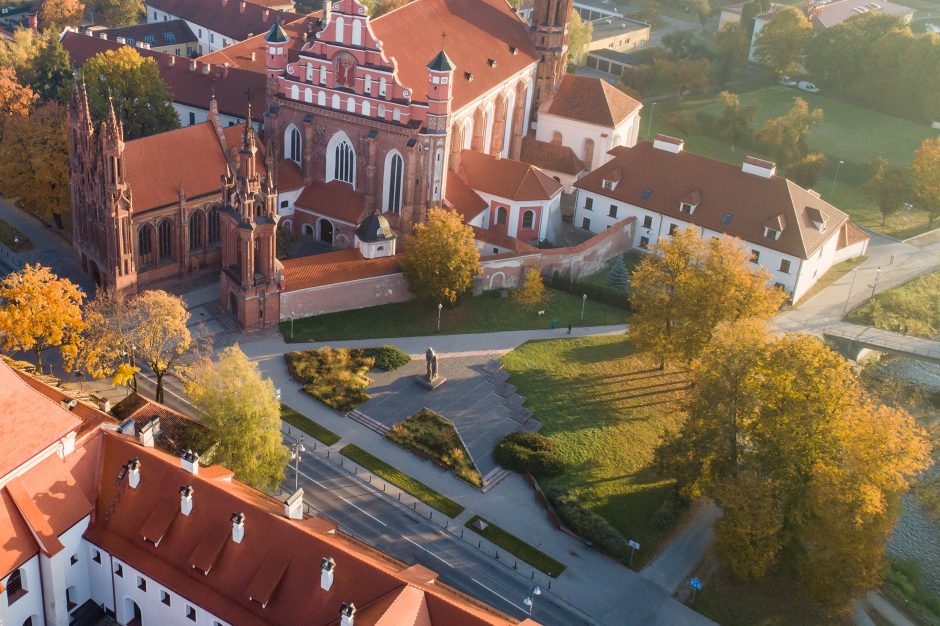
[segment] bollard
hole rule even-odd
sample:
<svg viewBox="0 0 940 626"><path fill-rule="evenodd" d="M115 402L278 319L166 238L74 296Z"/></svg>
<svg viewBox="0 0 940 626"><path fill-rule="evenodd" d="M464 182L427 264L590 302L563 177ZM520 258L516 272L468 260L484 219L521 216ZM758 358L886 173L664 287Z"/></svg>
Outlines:
<svg viewBox="0 0 940 626"><path fill-rule="evenodd" d="M499 554L498 550L496 550L495 555L496 560L499 560Z"/></svg>
<svg viewBox="0 0 940 626"><path fill-rule="evenodd" d="M465 538L464 537L464 531L465 530L461 529L461 539Z"/></svg>
<svg viewBox="0 0 940 626"><path fill-rule="evenodd" d="M449 520L446 520L445 518L445 530L448 530L449 528Z"/></svg>
<svg viewBox="0 0 940 626"><path fill-rule="evenodd" d="M416 510L416 502L417 501L413 502L413 510L417 511Z"/></svg>
<svg viewBox="0 0 940 626"><path fill-rule="evenodd" d="M354 465L354 475L357 476L358 474L358 470L357 466Z"/></svg>
<svg viewBox="0 0 940 626"><path fill-rule="evenodd" d="M531 579L534 580L534 569L531 574Z"/></svg>
<svg viewBox="0 0 940 626"><path fill-rule="evenodd" d="M341 455L341 467L345 466L344 465L344 459Z"/></svg>
<svg viewBox="0 0 940 626"><path fill-rule="evenodd" d="M517 570L518 570L518 561L514 561L514 569Z"/></svg>
<svg viewBox="0 0 940 626"><path fill-rule="evenodd" d="M400 503L401 499L401 492L399 492L398 495L398 500Z"/></svg>
<svg viewBox="0 0 940 626"><path fill-rule="evenodd" d="M384 493L386 490L386 486L384 482L382 485L382 489Z"/></svg>
<svg viewBox="0 0 940 626"><path fill-rule="evenodd" d="M478 548L482 549L482 542L478 540Z"/></svg>
<svg viewBox="0 0 940 626"><path fill-rule="evenodd" d="M433 519L433 511L429 510L429 520Z"/></svg>
<svg viewBox="0 0 940 626"><path fill-rule="evenodd" d="M548 590L552 589L551 588L551 579L549 579L548 582Z"/></svg>

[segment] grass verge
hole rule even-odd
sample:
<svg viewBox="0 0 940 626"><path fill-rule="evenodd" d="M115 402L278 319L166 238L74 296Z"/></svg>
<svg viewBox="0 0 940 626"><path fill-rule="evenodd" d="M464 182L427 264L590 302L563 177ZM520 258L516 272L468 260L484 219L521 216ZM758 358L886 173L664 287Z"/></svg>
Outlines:
<svg viewBox="0 0 940 626"><path fill-rule="evenodd" d="M558 477L540 478L540 484L556 503L562 500L603 518L627 539L636 540L644 546L639 558L654 554L676 520L672 479L656 475L652 467L654 452L666 432L682 423L677 404L689 384L685 370L658 370L658 364L644 355L637 354L623 335L530 342L505 355L502 360L511 376L510 381L527 400L527 406L544 425L541 433L555 440L564 469ZM578 515L577 519L590 521L591 515ZM584 523L580 525L595 528L601 525ZM584 529L572 528L584 534Z"/></svg>
<svg viewBox="0 0 940 626"><path fill-rule="evenodd" d="M934 271L897 287L878 294L866 303L850 312L845 318L849 321L892 331L898 331L915 336L931 339L940 334L940 271Z"/></svg>
<svg viewBox="0 0 940 626"><path fill-rule="evenodd" d="M392 427L386 438L399 445L451 470L455 475L478 488L482 488L482 478L473 463L452 423L436 413L427 409L423 409Z"/></svg>
<svg viewBox="0 0 940 626"><path fill-rule="evenodd" d="M456 306L444 309L441 316L441 334L455 334L550 328L551 320L556 319L559 327L566 326L569 321L578 326L625 324L628 316L623 310L589 300L585 306L584 320L580 322L581 296L546 288L547 300L537 308L546 312L541 317L535 309L521 307L508 298L500 298L496 292L487 292L479 296L462 298ZM282 322L279 329L287 342L299 342L431 335L435 332L438 314L437 305L414 300L408 302L383 305L298 319L294 321L293 341L290 337L290 322Z"/></svg>
<svg viewBox="0 0 940 626"><path fill-rule="evenodd" d="M341 440L340 436L315 422L291 408L281 403L281 419L287 423L326 445L331 446Z"/></svg>
<svg viewBox="0 0 940 626"><path fill-rule="evenodd" d="M13 226L0 219L0 243L16 253L30 250L35 247L31 240Z"/></svg>
<svg viewBox="0 0 940 626"><path fill-rule="evenodd" d="M940 626L940 597L931 593L923 587L921 580L920 565L915 561L907 560L905 561L892 561L888 568L882 588L887 596L913 616L918 622L932 626Z"/></svg>
<svg viewBox="0 0 940 626"><path fill-rule="evenodd" d="M506 550L515 556L550 576L556 578L567 568L564 564L556 560L512 534L479 516L475 515L465 523L465 526L494 544ZM473 525L478 519L487 524L485 530L480 530Z"/></svg>
<svg viewBox="0 0 940 626"><path fill-rule="evenodd" d="M395 468L355 445L350 444L343 447L340 451L342 455L385 480L389 482L448 516L454 518L464 511L464 507L410 476Z"/></svg>

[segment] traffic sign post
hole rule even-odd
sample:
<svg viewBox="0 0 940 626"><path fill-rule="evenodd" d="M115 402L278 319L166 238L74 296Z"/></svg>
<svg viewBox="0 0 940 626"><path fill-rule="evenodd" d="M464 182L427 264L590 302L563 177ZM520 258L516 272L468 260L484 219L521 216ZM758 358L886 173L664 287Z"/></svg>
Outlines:
<svg viewBox="0 0 940 626"><path fill-rule="evenodd" d="M633 540L628 540L628 546L630 547L631 551L629 563L629 566L632 567L633 558L636 551L640 548L640 544Z"/></svg>
<svg viewBox="0 0 940 626"><path fill-rule="evenodd" d="M690 581L690 585L693 589L693 593L691 598L690 603L694 603L696 592L702 589L702 585L701 580L697 577L693 577Z"/></svg>

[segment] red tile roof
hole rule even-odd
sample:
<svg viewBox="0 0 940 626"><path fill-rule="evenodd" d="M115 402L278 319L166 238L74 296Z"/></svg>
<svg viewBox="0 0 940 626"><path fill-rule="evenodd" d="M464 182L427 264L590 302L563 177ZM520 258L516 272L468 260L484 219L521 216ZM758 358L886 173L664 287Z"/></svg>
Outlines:
<svg viewBox="0 0 940 626"><path fill-rule="evenodd" d="M538 56L530 39L530 26L503 0L417 0L370 21L377 38L383 42L385 55L396 58L399 76L403 83L415 90L417 99L424 99L424 87L427 81L427 65L441 50L442 34L446 34L444 49L456 67L452 107L456 111L538 60ZM417 36L416 25L426 25L427 29ZM469 71L474 79L469 82L464 76ZM489 59L495 60L495 66L490 66Z"/></svg>
<svg viewBox="0 0 940 626"><path fill-rule="evenodd" d="M445 205L455 210L463 217L465 222L470 221L486 209L487 203L452 170L448 170L444 201Z"/></svg>
<svg viewBox="0 0 940 626"><path fill-rule="evenodd" d="M267 47L264 37L266 33L261 33L238 43L204 55L198 60L218 65L227 63L231 66L264 75L265 69L265 58ZM304 42L303 33L319 30L321 11L317 11L305 17L282 23L282 27L290 39L288 46L288 60L295 61L298 57L298 53Z"/></svg>
<svg viewBox="0 0 940 626"><path fill-rule="evenodd" d="M264 7L253 2L241 2L237 0L146 0L146 4L156 9L199 25L233 39L240 41L259 33L264 34L277 20L290 21L303 16L289 12L282 12Z"/></svg>
<svg viewBox="0 0 940 626"><path fill-rule="evenodd" d="M4 476L73 431L77 431L82 425L82 420L58 403L38 392L23 381L8 364L0 361L0 477Z"/></svg>
<svg viewBox="0 0 940 626"><path fill-rule="evenodd" d="M776 176L769 178L742 172L741 167L683 151L673 153L655 148L649 142L642 142L632 148L616 148L610 152L614 158L575 183L576 187L624 202L794 256L805 259L811 255L848 220L848 216L813 193L782 177ZM697 191L701 200L693 214L679 213L680 201L693 191ZM775 240L764 236L764 225L781 215L784 226L779 239ZM613 191L602 189L602 181L617 169L622 170L624 176ZM826 226L822 232L814 226L811 217L817 211L825 218ZM645 189L650 189L647 200L642 197ZM722 222L724 215L731 215L730 221Z"/></svg>
<svg viewBox="0 0 940 626"><path fill-rule="evenodd" d="M282 261L284 277L284 291L289 292L329 284L401 273L401 256L383 257L372 259L363 258L357 248L349 248L343 250Z"/></svg>
<svg viewBox="0 0 940 626"><path fill-rule="evenodd" d="M472 227L474 232L474 239L485 242L500 247L509 249L514 253L521 254L537 252L538 248L519 239L496 231L486 230L476 227Z"/></svg>
<svg viewBox="0 0 940 626"><path fill-rule="evenodd" d="M181 453L188 449L204 452L195 445L203 428L201 424L182 414L166 406L134 393L132 393L117 404L111 409L111 413L119 420L133 419L135 426L135 432L139 433L141 428L155 418L159 419L160 431L156 438L156 445L172 453Z"/></svg>
<svg viewBox="0 0 940 626"><path fill-rule="evenodd" d="M863 229L850 222L844 224L843 228L840 232L840 236L838 250L870 239L870 237Z"/></svg>
<svg viewBox="0 0 940 626"><path fill-rule="evenodd" d="M464 182L472 189L512 201L543 201L551 199L562 191L562 185L534 166L510 159L502 159L471 150L462 150L460 157L460 175Z"/></svg>
<svg viewBox="0 0 940 626"><path fill-rule="evenodd" d="M209 73L204 73L205 62L196 62L196 68L192 70L192 60L138 47L136 51L142 56L153 58L157 64L161 77L167 85L174 102L206 110L214 93L220 113L243 119L247 109L246 91L251 90L254 121L260 121L266 107L264 75L234 67L227 68L210 61ZM122 44L116 42L73 32L65 32L62 38L62 45L69 53L72 65L79 67L93 56L101 52L120 48Z"/></svg>
<svg viewBox="0 0 940 626"><path fill-rule="evenodd" d="M317 182L307 185L295 202L295 207L305 209L355 225L359 224L369 213L365 203L365 194L354 190L351 185L341 181L335 180L328 183L322 184Z"/></svg>
<svg viewBox="0 0 940 626"><path fill-rule="evenodd" d="M299 189L304 186L304 176L299 166L293 161L289 159L283 159L277 162L277 188L278 192L284 192Z"/></svg>
<svg viewBox="0 0 940 626"><path fill-rule="evenodd" d="M635 112L642 108L642 104L602 79L580 76L569 73L565 75L557 92L546 107L548 113L610 128L614 128Z"/></svg>
<svg viewBox="0 0 940 626"><path fill-rule="evenodd" d="M520 160L543 169L567 174L576 175L584 170L585 166L570 147L561 144L539 141L531 134L522 140Z"/></svg>

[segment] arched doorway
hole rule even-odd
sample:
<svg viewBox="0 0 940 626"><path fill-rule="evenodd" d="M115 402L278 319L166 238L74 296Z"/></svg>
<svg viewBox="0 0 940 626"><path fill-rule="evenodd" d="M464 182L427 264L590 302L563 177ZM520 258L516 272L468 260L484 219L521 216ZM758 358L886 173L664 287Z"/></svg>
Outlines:
<svg viewBox="0 0 940 626"><path fill-rule="evenodd" d="M128 626L142 626L142 614L139 606L132 598L125 598L124 605L125 620L124 623Z"/></svg>
<svg viewBox="0 0 940 626"><path fill-rule="evenodd" d="M331 222L325 219L320 219L318 222L318 240L325 243L333 244L334 228Z"/></svg>

